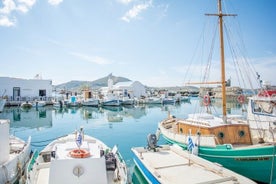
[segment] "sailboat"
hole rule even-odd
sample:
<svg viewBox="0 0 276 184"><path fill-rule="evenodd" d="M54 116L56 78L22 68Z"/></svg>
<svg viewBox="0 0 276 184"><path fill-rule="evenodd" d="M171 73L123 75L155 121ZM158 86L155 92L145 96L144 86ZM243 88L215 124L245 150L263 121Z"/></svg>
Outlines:
<svg viewBox="0 0 276 184"><path fill-rule="evenodd" d="M180 119L169 114L167 118L160 122L158 126L158 130L168 142L177 144L187 150L187 139L190 133L193 141L197 146L199 156L213 162L218 163L231 170L258 182L269 183L276 183L276 175L275 156L276 150L275 141L264 141L264 136L251 136L258 134L253 134L250 124L247 119L242 119L236 116L227 115L226 110L226 89L225 70L224 51L223 28L223 16L235 16L235 14L226 14L222 13L221 0L218 0L218 14L208 14L206 15L217 16L219 20L220 44L221 76L221 81L217 84L220 84L222 89L222 117L207 113L201 113L189 114L188 118L184 119ZM210 103L210 97L204 96L203 101L206 106ZM256 122L260 124L261 122Z"/></svg>

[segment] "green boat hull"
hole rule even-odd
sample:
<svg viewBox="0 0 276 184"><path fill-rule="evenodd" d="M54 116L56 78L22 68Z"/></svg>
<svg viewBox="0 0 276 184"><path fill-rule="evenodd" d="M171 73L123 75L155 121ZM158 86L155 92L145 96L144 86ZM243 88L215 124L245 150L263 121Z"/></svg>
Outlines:
<svg viewBox="0 0 276 184"><path fill-rule="evenodd" d="M212 162L216 162L233 171L249 178L258 182L267 183L271 183L276 184L276 180L275 155L276 149L275 145L257 146L253 147L253 146L244 147L240 148L232 148L232 145L220 145L216 147L202 147L204 146L199 147L198 154L199 156L208 160ZM177 144L187 150L187 145L174 141L163 135L163 136L169 143Z"/></svg>
<svg viewBox="0 0 276 184"><path fill-rule="evenodd" d="M132 184L148 184L147 180L146 180L141 172L140 171L139 169L135 164L132 177Z"/></svg>

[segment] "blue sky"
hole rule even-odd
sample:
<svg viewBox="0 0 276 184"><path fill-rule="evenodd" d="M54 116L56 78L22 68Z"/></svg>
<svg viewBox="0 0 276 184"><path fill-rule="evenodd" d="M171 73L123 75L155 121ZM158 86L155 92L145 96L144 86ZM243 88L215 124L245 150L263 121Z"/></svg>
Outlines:
<svg viewBox="0 0 276 184"><path fill-rule="evenodd" d="M203 58L203 54L196 51L213 35L204 33L205 27L212 27L218 18L203 15L207 13L217 13L217 0L211 0L68 0L2 0L0 4L0 53L1 63L0 76L32 79L36 74L40 74L43 79L51 79L55 85L74 80L92 81L110 74L126 77L134 81L139 81L148 86L181 86L192 79L198 80L202 74L198 71L200 63L197 63L197 58ZM230 28L236 24L239 31L236 35L240 35L245 48L243 54L254 67L263 79L276 85L276 0L223 0L223 12L228 13L236 13L238 17L225 17L225 24L229 23ZM229 73L226 77L231 78L233 84L237 84L230 65ZM214 65L216 69L212 73L213 77L219 77L218 66ZM213 60L219 60L219 56L214 53ZM225 59L232 57L226 53ZM202 59L205 63L208 57ZM186 72L191 72L193 76ZM218 50L217 46L214 50Z"/></svg>

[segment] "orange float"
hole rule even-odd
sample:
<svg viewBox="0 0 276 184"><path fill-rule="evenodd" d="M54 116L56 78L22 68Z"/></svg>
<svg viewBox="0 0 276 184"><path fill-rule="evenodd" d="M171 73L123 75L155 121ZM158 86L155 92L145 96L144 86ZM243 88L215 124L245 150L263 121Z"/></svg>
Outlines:
<svg viewBox="0 0 276 184"><path fill-rule="evenodd" d="M69 155L73 158L86 158L90 156L90 152L86 150L82 149L75 149L71 151L70 150Z"/></svg>
<svg viewBox="0 0 276 184"><path fill-rule="evenodd" d="M238 98L237 98L239 103L244 103L245 102L245 98L244 95L239 95Z"/></svg>
<svg viewBox="0 0 276 184"><path fill-rule="evenodd" d="M203 98L203 104L206 106L210 105L211 102L210 97L209 95L205 95Z"/></svg>

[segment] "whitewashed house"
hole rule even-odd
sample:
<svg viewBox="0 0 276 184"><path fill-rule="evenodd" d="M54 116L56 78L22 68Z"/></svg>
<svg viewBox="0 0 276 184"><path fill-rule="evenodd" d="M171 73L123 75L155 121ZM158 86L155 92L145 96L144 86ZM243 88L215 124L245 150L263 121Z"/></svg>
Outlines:
<svg viewBox="0 0 276 184"><path fill-rule="evenodd" d="M108 87L102 87L100 90L102 94L106 94L111 92L119 96L128 96L132 98L139 98L142 96L146 96L146 90L145 86L141 83L137 81L136 81L118 82L117 84L113 85L113 82L110 78L108 82Z"/></svg>
<svg viewBox="0 0 276 184"><path fill-rule="evenodd" d="M48 101L52 96L52 80L47 80L36 78L38 79L25 79L6 77L0 77L0 95L1 97L5 97L8 101L22 101L31 100L29 101L36 100L43 100Z"/></svg>
<svg viewBox="0 0 276 184"><path fill-rule="evenodd" d="M146 95L146 91L145 86L141 83L137 81L128 81L126 82L119 82L113 86L113 90L120 94L120 95L125 96L130 96L132 98L139 98Z"/></svg>

